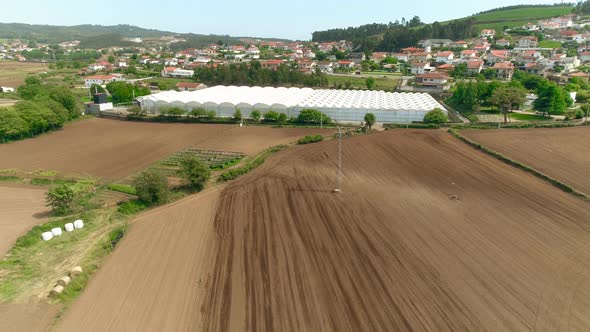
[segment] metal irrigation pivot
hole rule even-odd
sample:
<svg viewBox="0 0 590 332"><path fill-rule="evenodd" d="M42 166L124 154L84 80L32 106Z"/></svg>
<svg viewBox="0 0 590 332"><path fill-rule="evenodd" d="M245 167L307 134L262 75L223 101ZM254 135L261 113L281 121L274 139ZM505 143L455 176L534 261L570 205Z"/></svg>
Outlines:
<svg viewBox="0 0 590 332"><path fill-rule="evenodd" d="M338 134L339 138L338 145L338 163L337 180L336 189L333 190L334 193L341 193L342 191L341 187L342 167L342 133L340 125L338 128Z"/></svg>

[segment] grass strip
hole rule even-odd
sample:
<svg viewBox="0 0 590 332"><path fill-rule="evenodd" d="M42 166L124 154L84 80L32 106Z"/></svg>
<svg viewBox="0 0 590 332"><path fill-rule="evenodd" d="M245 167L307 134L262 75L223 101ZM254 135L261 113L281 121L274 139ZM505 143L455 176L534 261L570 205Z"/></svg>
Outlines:
<svg viewBox="0 0 590 332"><path fill-rule="evenodd" d="M531 167L509 158L496 151L490 149L485 146L480 144L465 137L451 127L448 131L451 135L476 149L481 151L491 156L512 166L522 170L540 179L550 183L550 184L559 189L576 197L585 201L590 201L590 197L584 193L579 191L572 187L537 170Z"/></svg>
<svg viewBox="0 0 590 332"><path fill-rule="evenodd" d="M230 170L227 172L220 175L218 181L220 182L224 182L233 180L251 171L264 163L267 158L273 154L282 150L286 148L286 145L277 145L266 150L257 156L253 159L249 161L244 165L240 167Z"/></svg>

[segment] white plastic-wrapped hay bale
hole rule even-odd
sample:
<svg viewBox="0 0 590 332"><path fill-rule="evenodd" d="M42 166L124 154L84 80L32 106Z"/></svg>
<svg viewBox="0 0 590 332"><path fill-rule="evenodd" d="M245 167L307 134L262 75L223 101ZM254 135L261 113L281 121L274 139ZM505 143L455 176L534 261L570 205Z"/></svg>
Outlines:
<svg viewBox="0 0 590 332"><path fill-rule="evenodd" d="M66 225L65 223L65 227L64 225L66 231L68 232L72 232L74 229L74 224L72 223L67 223Z"/></svg>
<svg viewBox="0 0 590 332"><path fill-rule="evenodd" d="M51 230L51 233L55 236L61 236L62 234L62 229L60 227L56 227Z"/></svg>
<svg viewBox="0 0 590 332"><path fill-rule="evenodd" d="M42 238L44 241L48 241L52 239L54 235L53 234L52 232L45 232L43 233L42 234Z"/></svg>
<svg viewBox="0 0 590 332"><path fill-rule="evenodd" d="M71 278L68 276L64 276L57 281L57 285L61 286L65 288L71 281Z"/></svg>
<svg viewBox="0 0 590 332"><path fill-rule="evenodd" d="M84 224L82 220L75 220L73 224L76 229L80 229L84 227Z"/></svg>
<svg viewBox="0 0 590 332"><path fill-rule="evenodd" d="M50 295L51 297L55 297L60 294L63 293L64 289L64 287L60 285L57 285L51 290Z"/></svg>
<svg viewBox="0 0 590 332"><path fill-rule="evenodd" d="M71 278L74 278L78 276L83 272L82 267L78 266L76 266L71 270L70 275Z"/></svg>

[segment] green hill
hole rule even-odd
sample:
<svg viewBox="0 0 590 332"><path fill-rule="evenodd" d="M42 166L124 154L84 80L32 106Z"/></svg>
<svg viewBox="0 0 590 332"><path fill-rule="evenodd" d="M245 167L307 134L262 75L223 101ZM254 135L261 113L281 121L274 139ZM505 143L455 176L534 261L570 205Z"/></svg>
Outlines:
<svg viewBox="0 0 590 332"><path fill-rule="evenodd" d="M481 13L465 18L459 19L462 20L473 18L476 28L481 29L488 28L501 30L505 27L516 27L524 25L530 22L535 23L540 20L564 15L571 14L574 7L570 6L518 6L517 8L511 7L502 8ZM442 22L442 24L450 22Z"/></svg>

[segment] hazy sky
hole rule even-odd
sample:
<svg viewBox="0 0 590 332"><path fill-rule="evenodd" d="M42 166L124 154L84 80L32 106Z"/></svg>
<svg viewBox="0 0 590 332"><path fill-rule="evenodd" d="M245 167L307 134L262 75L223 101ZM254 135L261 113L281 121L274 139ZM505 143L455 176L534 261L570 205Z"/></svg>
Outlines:
<svg viewBox="0 0 590 332"><path fill-rule="evenodd" d="M562 1L556 0L494 0L490 1L468 0L406 0L340 1L330 0L316 1L306 0L286 1L252 0L245 1L229 0L206 1L198 0L180 0L172 1L150 0L135 1L115 0L88 1L72 0L2 0L0 6L0 22L10 22L59 25L98 24L104 25L127 24L177 32L189 32L205 34L227 34L235 36L279 37L284 38L309 40L313 31L337 27L356 26L372 22L383 23L417 15L425 22L441 21L467 16L480 11L498 7L519 4L548 4Z"/></svg>

